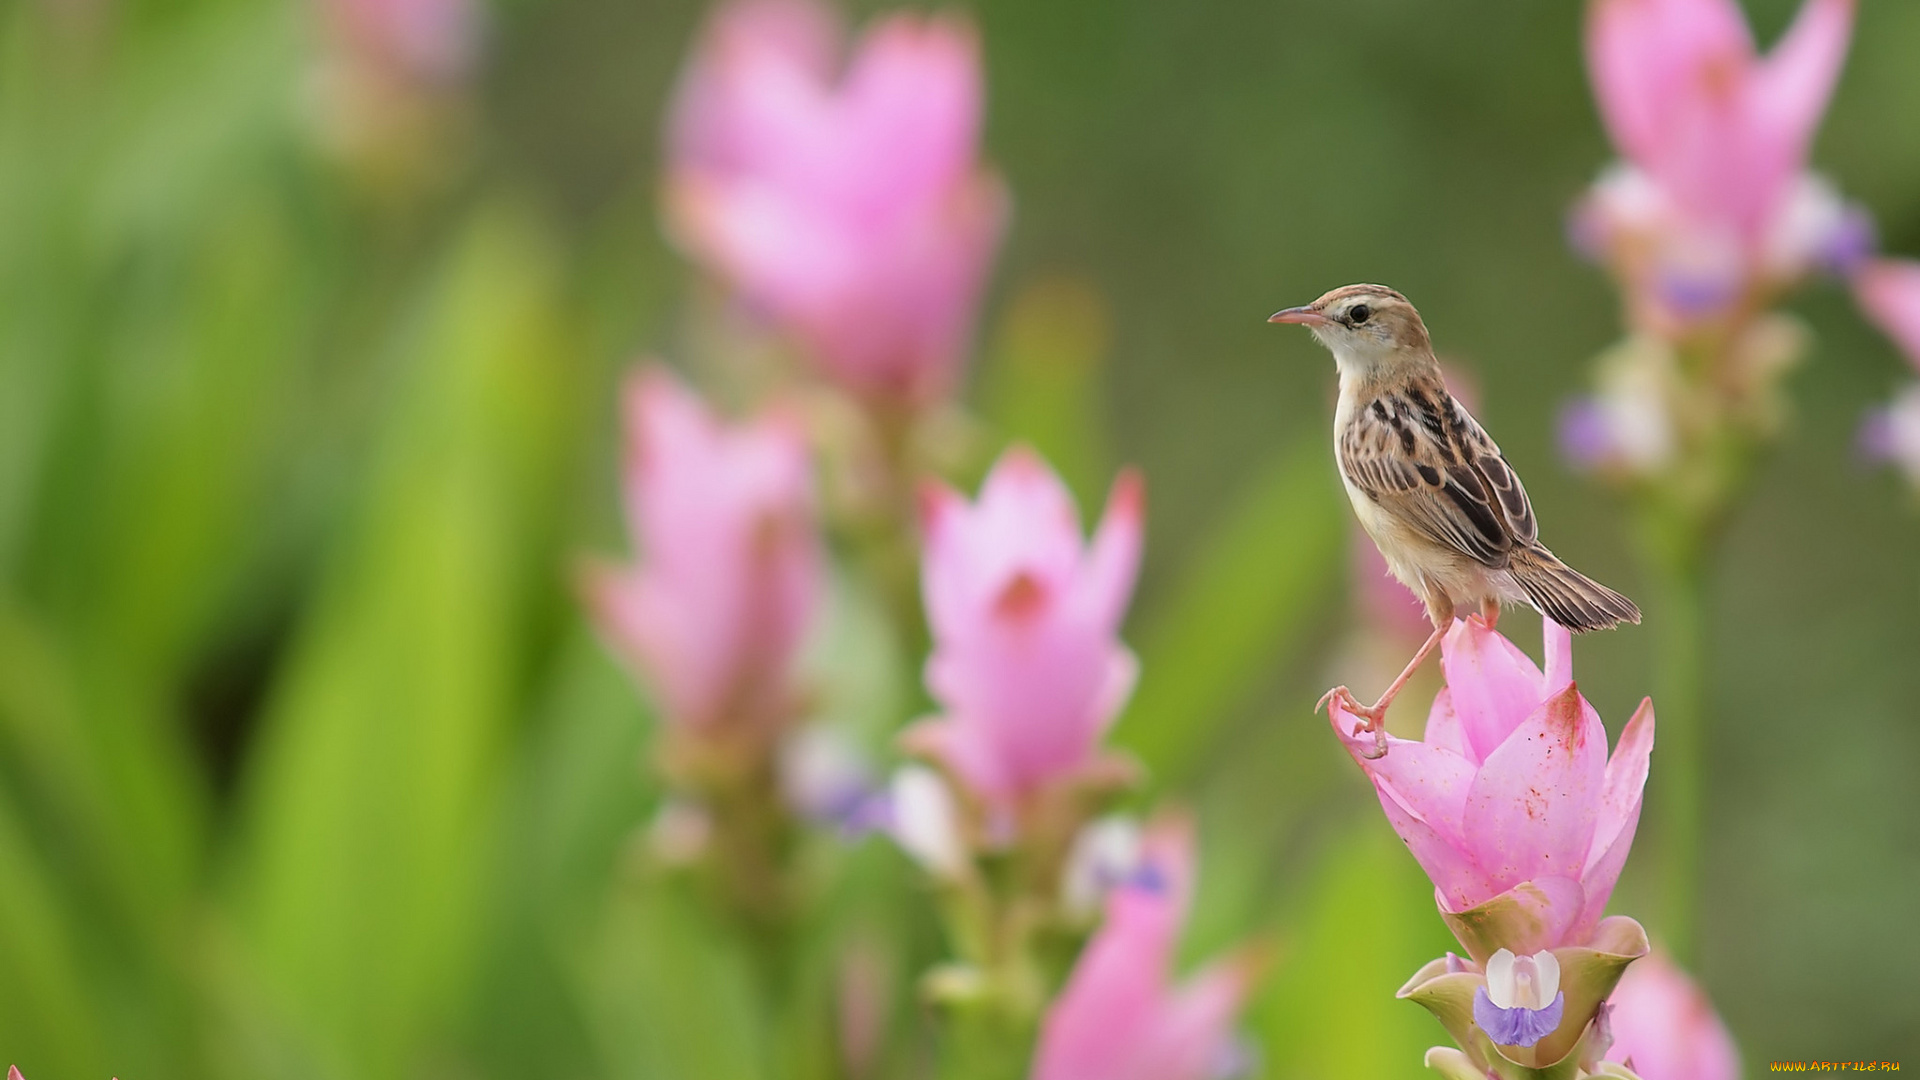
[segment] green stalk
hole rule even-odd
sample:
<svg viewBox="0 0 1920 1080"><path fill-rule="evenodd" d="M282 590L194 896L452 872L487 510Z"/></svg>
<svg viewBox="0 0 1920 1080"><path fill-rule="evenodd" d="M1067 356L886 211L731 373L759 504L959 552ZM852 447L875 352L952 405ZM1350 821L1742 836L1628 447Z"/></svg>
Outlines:
<svg viewBox="0 0 1920 1080"><path fill-rule="evenodd" d="M1656 640L1652 692L1657 716L1656 749L1652 780L1656 811L1656 852L1659 868L1655 926L1657 935L1680 963L1691 964L1695 950L1704 816L1709 719L1706 683L1706 565L1699 527L1681 517L1649 520L1649 578L1655 591L1656 606L1649 621Z"/></svg>

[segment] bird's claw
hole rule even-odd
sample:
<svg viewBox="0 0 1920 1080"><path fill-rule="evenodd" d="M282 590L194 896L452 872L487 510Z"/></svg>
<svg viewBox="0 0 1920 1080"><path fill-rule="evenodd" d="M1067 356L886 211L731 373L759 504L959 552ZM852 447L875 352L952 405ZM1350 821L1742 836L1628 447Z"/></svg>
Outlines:
<svg viewBox="0 0 1920 1080"><path fill-rule="evenodd" d="M1342 708L1349 712L1357 712L1361 708L1358 702L1353 697L1349 688L1343 685L1334 687L1328 691L1317 701L1314 711L1316 715L1330 703L1337 701Z"/></svg>
<svg viewBox="0 0 1920 1080"><path fill-rule="evenodd" d="M1377 760L1386 756L1388 752L1387 734L1384 727L1373 728L1374 740L1371 750L1363 748L1360 752L1362 757L1368 760ZM1358 737L1363 731L1367 730L1364 725L1356 729L1354 736Z"/></svg>
<svg viewBox="0 0 1920 1080"><path fill-rule="evenodd" d="M1321 697L1316 704L1315 713L1332 703L1337 708L1360 720L1351 733L1355 739L1367 733L1373 733L1374 742L1370 752L1366 750L1361 751L1362 756L1369 760L1376 760L1386 755L1388 749L1385 725L1385 708L1379 705L1370 706L1362 705L1346 686L1336 686Z"/></svg>

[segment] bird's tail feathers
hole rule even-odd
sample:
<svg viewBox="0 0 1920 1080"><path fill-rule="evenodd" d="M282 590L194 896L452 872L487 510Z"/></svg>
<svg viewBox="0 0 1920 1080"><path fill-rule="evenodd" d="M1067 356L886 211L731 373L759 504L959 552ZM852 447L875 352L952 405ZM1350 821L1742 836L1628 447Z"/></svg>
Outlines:
<svg viewBox="0 0 1920 1080"><path fill-rule="evenodd" d="M1612 628L1622 622L1641 623L1641 613L1632 601L1575 571L1542 546L1534 545L1513 551L1509 567L1510 575L1538 611L1560 625L1576 633Z"/></svg>

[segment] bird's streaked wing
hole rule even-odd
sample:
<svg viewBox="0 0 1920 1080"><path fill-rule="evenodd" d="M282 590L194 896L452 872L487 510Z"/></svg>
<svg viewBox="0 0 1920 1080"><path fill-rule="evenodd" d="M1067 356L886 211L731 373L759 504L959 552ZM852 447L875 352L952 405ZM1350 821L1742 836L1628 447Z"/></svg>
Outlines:
<svg viewBox="0 0 1920 1080"><path fill-rule="evenodd" d="M1453 548L1492 568L1504 567L1513 548L1536 541L1538 527L1522 483L1485 432L1440 384L1415 383L1383 391L1356 411L1339 441L1339 463L1345 477L1365 494L1436 543Z"/></svg>

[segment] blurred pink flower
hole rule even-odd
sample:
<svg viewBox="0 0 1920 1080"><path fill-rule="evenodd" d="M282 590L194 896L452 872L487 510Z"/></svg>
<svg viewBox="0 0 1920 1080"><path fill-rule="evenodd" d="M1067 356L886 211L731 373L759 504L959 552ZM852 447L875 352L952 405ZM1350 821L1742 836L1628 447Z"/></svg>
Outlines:
<svg viewBox="0 0 1920 1080"><path fill-rule="evenodd" d="M1357 719L1335 707L1333 729L1373 783L1389 821L1436 886L1436 902L1463 945L1482 964L1500 947L1522 955L1589 940L1622 869L1637 825L1654 732L1652 704L1646 700L1626 728L1610 761L1601 719L1572 683L1570 635L1546 620L1546 673L1503 636L1473 620L1457 620L1440 646L1447 685L1434 699L1423 742L1390 738L1386 756L1368 760L1374 740L1351 735Z"/></svg>
<svg viewBox="0 0 1920 1080"><path fill-rule="evenodd" d="M923 590L934 643L926 674L928 688L944 713L914 733L924 749L940 759L975 795L1001 807L1046 784L1072 778L1095 765L1102 736L1131 692L1136 662L1117 637L1136 575L1142 540L1143 491L1137 473L1120 474L1092 543L1084 544L1071 492L1031 450L1015 447L994 467L974 505L944 486L928 487L923 500Z"/></svg>
<svg viewBox="0 0 1920 1080"><path fill-rule="evenodd" d="M1232 1034L1235 1018L1253 980L1257 964L1243 957L1211 964L1180 987L1173 986L1171 967L1195 879L1192 828L1184 819L1164 819L1149 828L1143 842L1143 870L1109 893L1104 923L1087 944L1063 990L1044 1020L1031 1076L1036 1080L1202 1080L1225 1075L1239 1050Z"/></svg>
<svg viewBox="0 0 1920 1080"><path fill-rule="evenodd" d="M977 38L968 24L954 16L890 15L868 27L844 63L838 53L840 33L829 12L809 0L736 0L717 11L680 82L671 116L666 187L669 229L680 246L799 340L826 373L865 396L916 402L948 392L966 350L985 273L1004 226L1007 204L1000 182L977 162L982 92Z"/></svg>
<svg viewBox="0 0 1920 1080"><path fill-rule="evenodd" d="M329 32L354 65L378 72L391 81L441 86L459 82L468 75L478 50L480 18L474 0L322 0L322 12Z"/></svg>
<svg viewBox="0 0 1920 1080"><path fill-rule="evenodd" d="M1920 382L1906 387L1890 403L1869 412L1862 426L1859 439L1861 453L1870 461L1895 465L1911 482L1920 487Z"/></svg>
<svg viewBox="0 0 1920 1080"><path fill-rule="evenodd" d="M1862 310L1902 351L1911 364L1920 372L1920 261L1884 259L1869 263L1854 279L1855 296Z"/></svg>
<svg viewBox="0 0 1920 1080"><path fill-rule="evenodd" d="M1769 56L1760 57L1736 0L1592 0L1586 35L1588 65L1602 119L1624 162L1598 181L1575 220L1576 242L1604 257L1624 276L1643 317L1681 324L1727 309L1754 290L1779 287L1818 267L1849 269L1870 254L1873 230L1864 213L1844 203L1828 184L1806 171L1811 143L1841 70L1851 34L1855 0L1807 0L1795 24Z"/></svg>
<svg viewBox="0 0 1920 1080"><path fill-rule="evenodd" d="M1863 311L1901 350L1916 370L1920 370L1920 262L1905 260L1881 260L1870 264L1854 278L1855 295ZM1913 484L1920 487L1920 384L1910 384L1887 405L1869 412L1860 435L1861 450L1869 460L1896 464Z"/></svg>
<svg viewBox="0 0 1920 1080"><path fill-rule="evenodd" d="M1417 643L1425 641L1432 629L1422 602L1410 589L1393 577L1384 557L1369 537L1357 527L1350 531L1351 567L1361 615L1368 630L1385 633Z"/></svg>
<svg viewBox="0 0 1920 1080"><path fill-rule="evenodd" d="M1704 993L1661 952L1653 952L1629 967L1610 998L1612 1047L1606 1054L1607 1059L1628 1064L1642 1080L1737 1080L1740 1074L1738 1049Z"/></svg>
<svg viewBox="0 0 1920 1080"><path fill-rule="evenodd" d="M633 567L599 570L590 581L589 595L600 630L615 649L645 675L669 724L691 731L766 732L790 719L796 705L794 659L817 608L826 570L816 526L809 462L801 433L779 416L770 416L736 426L723 426L691 391L663 369L654 368L631 377L625 390L626 448L623 483L629 529L640 550Z"/></svg>

